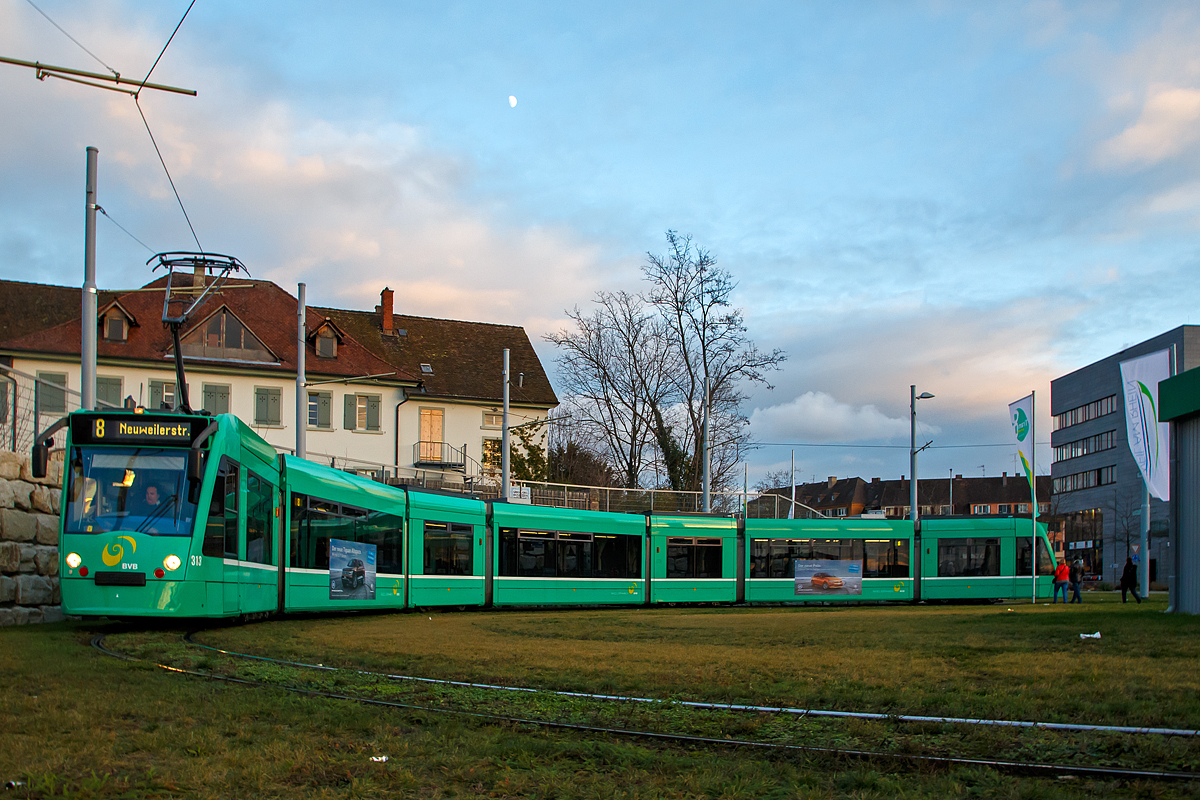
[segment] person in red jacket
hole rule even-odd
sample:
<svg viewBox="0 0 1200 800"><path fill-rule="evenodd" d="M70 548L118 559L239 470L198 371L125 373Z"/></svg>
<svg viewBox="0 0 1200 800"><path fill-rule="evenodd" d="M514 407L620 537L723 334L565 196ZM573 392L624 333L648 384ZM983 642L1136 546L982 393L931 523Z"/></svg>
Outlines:
<svg viewBox="0 0 1200 800"><path fill-rule="evenodd" d="M1058 595L1061 590L1064 604L1068 602L1067 587L1069 579L1070 569L1064 560L1057 565L1054 575L1054 594L1052 602L1057 603Z"/></svg>

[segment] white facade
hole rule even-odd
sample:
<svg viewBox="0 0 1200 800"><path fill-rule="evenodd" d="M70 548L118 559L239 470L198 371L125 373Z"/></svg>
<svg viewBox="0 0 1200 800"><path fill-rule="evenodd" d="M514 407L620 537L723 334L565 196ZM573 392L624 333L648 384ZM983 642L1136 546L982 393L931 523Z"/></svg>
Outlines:
<svg viewBox="0 0 1200 800"><path fill-rule="evenodd" d="M430 398L400 387L339 379L325 384L319 375L309 375L308 394L328 397L327 425L313 425L305 418L307 458L314 460L337 458L338 465L366 469L391 466L416 469L438 469L442 462L439 448L418 446L424 434L429 440L466 453L465 473L470 477L486 473L485 440L494 440L497 455L502 432L499 405L484 405ZM228 407L207 409L235 413L276 449L292 451L296 448L296 376L260 373L185 362L190 404L195 409L205 408L206 393ZM130 397L139 405L149 408L160 384L175 384L174 362L166 362L162 370L100 361L97 367L97 383L121 381L119 393L99 391L97 396ZM66 388L72 392L81 391L80 363L15 356L11 367L31 375L66 375ZM510 412L510 426L547 419L547 410L515 407ZM255 399L278 394L278 422L262 416L262 406ZM358 398L377 403L377 419L365 417ZM346 428L347 396L354 402L354 428ZM39 421L41 429L53 421L47 414ZM68 399L68 412L77 406L77 397L74 404Z"/></svg>

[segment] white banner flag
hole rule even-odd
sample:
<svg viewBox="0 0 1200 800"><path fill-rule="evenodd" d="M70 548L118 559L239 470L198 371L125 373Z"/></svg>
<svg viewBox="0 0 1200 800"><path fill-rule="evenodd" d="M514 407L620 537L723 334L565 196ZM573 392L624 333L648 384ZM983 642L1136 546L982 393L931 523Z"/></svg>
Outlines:
<svg viewBox="0 0 1200 800"><path fill-rule="evenodd" d="M1169 424L1158 422L1158 383L1170 377L1170 354L1167 349L1120 363L1127 425L1127 438L1131 453L1138 465L1150 493L1164 501L1170 500L1169 437Z"/></svg>
<svg viewBox="0 0 1200 800"><path fill-rule="evenodd" d="M1032 432L1033 426L1033 396L1032 394L1009 405L1010 418L1012 422L1024 470L1032 490L1034 480L1032 463L1033 459L1034 445Z"/></svg>

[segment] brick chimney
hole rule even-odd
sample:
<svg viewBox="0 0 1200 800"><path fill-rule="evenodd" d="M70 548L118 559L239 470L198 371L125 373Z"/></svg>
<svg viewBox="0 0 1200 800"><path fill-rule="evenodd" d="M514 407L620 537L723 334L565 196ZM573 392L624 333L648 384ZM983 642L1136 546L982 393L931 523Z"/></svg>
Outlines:
<svg viewBox="0 0 1200 800"><path fill-rule="evenodd" d="M381 293L381 306L382 332L384 336L394 336L393 311L393 291L389 288L385 287Z"/></svg>
<svg viewBox="0 0 1200 800"><path fill-rule="evenodd" d="M200 265L195 265L193 273L193 281L192 283L193 287L204 287L206 283L205 267Z"/></svg>

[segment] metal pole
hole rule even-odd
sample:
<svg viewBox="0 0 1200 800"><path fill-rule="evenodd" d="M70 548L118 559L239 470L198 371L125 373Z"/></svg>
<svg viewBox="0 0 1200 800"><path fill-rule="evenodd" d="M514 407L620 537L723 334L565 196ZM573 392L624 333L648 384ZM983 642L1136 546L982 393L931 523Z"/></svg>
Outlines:
<svg viewBox="0 0 1200 800"><path fill-rule="evenodd" d="M81 408L92 411L96 406L97 320L97 308L98 304L95 267L97 167L98 149L90 146L86 148L85 240L84 263L85 272L82 295L81 340Z"/></svg>
<svg viewBox="0 0 1200 800"><path fill-rule="evenodd" d="M910 385L910 519L916 524L918 517L917 494L917 479L916 470L917 454L915 444L915 402L916 398L915 385Z"/></svg>
<svg viewBox="0 0 1200 800"><path fill-rule="evenodd" d="M502 422L502 484L501 491L503 500L508 500L510 487L510 459L509 428L509 390L510 350L506 348L503 351L503 399Z"/></svg>
<svg viewBox="0 0 1200 800"><path fill-rule="evenodd" d="M913 524L914 557L913 562L913 577L914 581L913 600L918 603L921 599L921 566L923 558L923 545L921 540L917 501L917 479L916 468L917 456L915 444L915 402L916 398L915 385L910 385L910 518Z"/></svg>
<svg viewBox="0 0 1200 800"><path fill-rule="evenodd" d="M302 459L306 458L307 400L305 387L306 355L306 283L298 283L297 332L297 365L296 388L296 456Z"/></svg>
<svg viewBox="0 0 1200 800"><path fill-rule="evenodd" d="M703 484L702 489L703 509L705 513L711 512L710 481L709 423L709 379L706 374L704 381L704 402L702 432Z"/></svg>
<svg viewBox="0 0 1200 800"><path fill-rule="evenodd" d="M795 514L796 492L795 481L794 448L791 452L791 471L790 475L791 487L791 504L788 517L790 519L795 519Z"/></svg>
<svg viewBox="0 0 1200 800"><path fill-rule="evenodd" d="M1038 511L1036 487L1036 391L1031 391L1030 448L1030 478L1032 505L1031 522L1032 526L1031 547L1031 586L1031 603L1035 605L1037 601L1036 586L1037 564L1037 525Z"/></svg>
<svg viewBox="0 0 1200 800"><path fill-rule="evenodd" d="M1138 567L1139 581L1141 585L1141 593L1142 597L1148 597L1149 585L1149 541L1150 519L1150 496L1148 486L1144 484L1142 498L1140 534L1139 540L1141 555L1141 561Z"/></svg>

